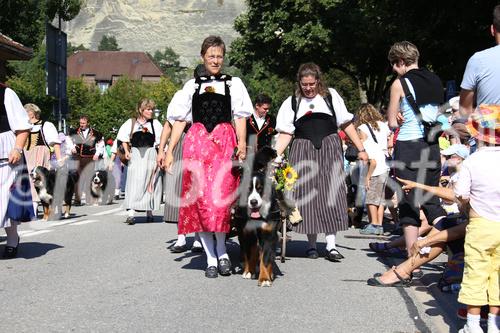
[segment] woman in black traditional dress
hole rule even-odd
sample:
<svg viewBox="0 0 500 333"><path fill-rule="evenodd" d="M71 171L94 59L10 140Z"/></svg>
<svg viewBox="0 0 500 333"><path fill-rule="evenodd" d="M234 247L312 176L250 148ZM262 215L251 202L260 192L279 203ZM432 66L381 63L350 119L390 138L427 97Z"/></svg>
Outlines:
<svg viewBox="0 0 500 333"><path fill-rule="evenodd" d="M316 243L318 233L326 233L326 258L331 261L339 261L343 257L336 248L336 232L348 229L348 223L345 179L343 168L342 144L337 132L341 128L349 137L359 151L358 158L366 162L368 157L354 127L351 122L353 116L348 112L340 95L332 88L327 88L322 79L320 68L315 63L307 63L300 66L297 76L297 87L295 96L291 96L284 101L278 113L276 129L279 133L276 148L279 157L291 142L289 161L299 173L300 177L293 195L304 221L292 227L296 232L308 235L309 248L306 252L307 257L313 259L319 258Z"/></svg>

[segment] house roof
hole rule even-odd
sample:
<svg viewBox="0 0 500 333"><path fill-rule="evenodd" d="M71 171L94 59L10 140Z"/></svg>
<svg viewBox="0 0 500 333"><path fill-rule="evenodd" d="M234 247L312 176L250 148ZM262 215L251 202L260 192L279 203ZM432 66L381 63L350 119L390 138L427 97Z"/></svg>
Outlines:
<svg viewBox="0 0 500 333"><path fill-rule="evenodd" d="M32 49L12 40L12 39L7 36L0 33L0 60L29 60L33 55L33 49Z"/></svg>
<svg viewBox="0 0 500 333"><path fill-rule="evenodd" d="M77 78L86 75L95 75L95 81L111 81L113 76L126 76L131 79L138 80L145 76L162 76L163 74L159 67L156 65L146 53L142 52L108 51L77 51L68 58L67 65L67 72L68 76Z"/></svg>

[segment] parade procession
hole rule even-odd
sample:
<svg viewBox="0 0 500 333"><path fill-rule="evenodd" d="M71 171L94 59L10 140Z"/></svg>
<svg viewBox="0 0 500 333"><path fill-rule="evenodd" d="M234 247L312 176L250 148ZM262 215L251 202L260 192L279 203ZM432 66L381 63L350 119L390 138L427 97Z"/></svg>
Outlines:
<svg viewBox="0 0 500 333"><path fill-rule="evenodd" d="M234 332L425 332L500 333L500 151L500 4L496 1L446 1L435 3L409 1L288 1L62 0L32 1L4 0L0 12L0 299L4 305L1 332Z"/></svg>

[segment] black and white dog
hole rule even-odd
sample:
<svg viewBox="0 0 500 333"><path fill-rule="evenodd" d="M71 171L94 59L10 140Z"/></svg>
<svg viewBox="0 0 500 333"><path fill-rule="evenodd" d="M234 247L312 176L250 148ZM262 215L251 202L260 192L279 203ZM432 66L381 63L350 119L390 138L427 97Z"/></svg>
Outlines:
<svg viewBox="0 0 500 333"><path fill-rule="evenodd" d="M110 204L113 202L114 192L116 185L114 177L110 171L100 170L93 173L90 185L90 189L91 201L94 205L100 204Z"/></svg>
<svg viewBox="0 0 500 333"><path fill-rule="evenodd" d="M70 216L71 204L74 191L75 185L78 180L78 175L76 171L70 171L61 168L59 171L53 170L48 170L46 167L38 166L31 171L30 175L44 210L43 217L44 220L48 220L52 215L56 207L54 207L55 201L57 199L55 194L56 186L61 186L61 192L64 188L64 195L61 200L64 204L64 218L68 218ZM57 204L57 210L60 214L62 212L61 205ZM64 182L59 185L56 176L61 178L60 179Z"/></svg>
<svg viewBox="0 0 500 333"><path fill-rule="evenodd" d="M242 191L243 200L240 200L235 210L233 218L233 222L236 227L241 250L241 258L243 265L243 278L250 279L256 276L256 270L258 264L259 266L258 286L271 286L274 278L273 269L273 263L275 259L276 246L278 241L278 236L277 232L281 222L280 216L281 216L277 193L266 169L268 165L276 156L276 152L272 148L265 147L256 153L252 169L250 183L247 191Z"/></svg>

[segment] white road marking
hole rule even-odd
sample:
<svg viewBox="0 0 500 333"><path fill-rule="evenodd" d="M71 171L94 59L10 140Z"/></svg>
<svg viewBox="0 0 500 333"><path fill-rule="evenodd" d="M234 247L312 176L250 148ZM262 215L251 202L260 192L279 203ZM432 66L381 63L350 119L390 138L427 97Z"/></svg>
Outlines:
<svg viewBox="0 0 500 333"><path fill-rule="evenodd" d="M88 224L92 223L99 222L99 220L81 220L83 221L76 222L70 225L74 226Z"/></svg>
<svg viewBox="0 0 500 333"><path fill-rule="evenodd" d="M91 215L95 216L99 216L112 214L116 212L122 211L125 209L121 207L120 207L112 209L106 211L93 214Z"/></svg>
<svg viewBox="0 0 500 333"><path fill-rule="evenodd" d="M37 231L31 230L22 230L24 231L19 231L19 235L23 237L29 237L38 235L52 232L52 230L35 230Z"/></svg>

